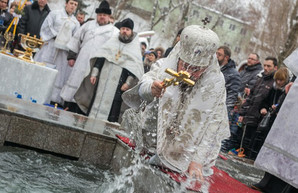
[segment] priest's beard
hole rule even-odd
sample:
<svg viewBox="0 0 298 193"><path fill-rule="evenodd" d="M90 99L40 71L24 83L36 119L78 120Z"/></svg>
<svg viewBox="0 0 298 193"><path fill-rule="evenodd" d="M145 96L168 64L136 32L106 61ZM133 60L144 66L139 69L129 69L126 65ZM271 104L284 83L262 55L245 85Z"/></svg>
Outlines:
<svg viewBox="0 0 298 193"><path fill-rule="evenodd" d="M119 40L124 43L130 43L132 41L134 36L133 37L133 33L131 36L119 34Z"/></svg>

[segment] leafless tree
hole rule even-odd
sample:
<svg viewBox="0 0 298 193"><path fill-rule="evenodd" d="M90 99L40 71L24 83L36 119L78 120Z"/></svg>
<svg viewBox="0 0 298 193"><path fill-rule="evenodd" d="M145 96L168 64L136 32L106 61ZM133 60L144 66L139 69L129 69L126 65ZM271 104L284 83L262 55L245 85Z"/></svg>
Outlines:
<svg viewBox="0 0 298 193"><path fill-rule="evenodd" d="M114 10L113 11L113 15L115 19L115 20L119 20L119 18L121 14L122 10L126 9L132 2L132 0L117 0L115 4Z"/></svg>
<svg viewBox="0 0 298 193"><path fill-rule="evenodd" d="M151 19L151 29L152 29L158 24L162 21L166 20L166 17L171 17L171 13L177 9L180 9L184 14L181 15L185 15L185 8L188 8L187 6L185 7L185 2L186 4L188 3L186 2L190 0L179 1L168 0L170 1L169 2L168 7L161 7L159 3L159 0L155 0L154 2L152 14ZM181 27L181 24L178 26ZM184 27L183 25L182 27ZM177 23L177 20L176 21Z"/></svg>
<svg viewBox="0 0 298 193"><path fill-rule="evenodd" d="M286 42L282 51L279 55L278 57L280 62L281 62L288 56L297 48L298 44L298 2L297 0L291 15L289 27L289 31Z"/></svg>
<svg viewBox="0 0 298 193"><path fill-rule="evenodd" d="M256 37L259 42L255 44L254 49L255 52L259 52L263 54L264 57L269 55L278 57L280 62L292 52L297 46L297 33L298 35L297 26L297 6L298 0L288 0L278 1L264 0L264 8L263 13L259 20L259 29L256 30Z"/></svg>

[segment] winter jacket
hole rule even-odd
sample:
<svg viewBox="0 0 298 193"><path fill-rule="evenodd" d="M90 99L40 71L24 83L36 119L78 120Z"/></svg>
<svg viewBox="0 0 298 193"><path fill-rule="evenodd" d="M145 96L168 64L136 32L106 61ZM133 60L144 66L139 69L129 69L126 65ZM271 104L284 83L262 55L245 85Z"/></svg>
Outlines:
<svg viewBox="0 0 298 193"><path fill-rule="evenodd" d="M273 86L268 95L267 99L265 99L261 108L261 109L264 108L269 112L271 112L271 115L268 127L269 130L267 131L268 133L276 117L278 112L279 112L280 107L281 107L284 100L286 96L285 89L285 85L284 87L280 89L276 87L276 83L274 81ZM273 110L271 109L272 105L276 105L277 106L275 110Z"/></svg>
<svg viewBox="0 0 298 193"><path fill-rule="evenodd" d="M5 31L12 21L13 19L13 15L8 12L8 10L0 10L0 33L1 31L3 35ZM10 30L12 31L13 27L13 25Z"/></svg>
<svg viewBox="0 0 298 193"><path fill-rule="evenodd" d="M235 67L236 67L235 63L234 61L230 59L227 64L221 67L221 72L223 73L225 80L225 85L227 93L226 104L228 108L228 109L232 110L237 100L241 85L241 79L239 74Z"/></svg>
<svg viewBox="0 0 298 193"><path fill-rule="evenodd" d="M18 29L17 27L18 33L25 34L30 33L31 37L32 36L36 35L36 37L40 38L40 30L43 23L45 19L49 13L50 11L50 9L47 4L42 11L40 9L37 1L36 1L31 5L29 5L24 8L24 14L21 18L19 22Z"/></svg>
<svg viewBox="0 0 298 193"><path fill-rule="evenodd" d="M242 95L246 86L248 88L251 89L255 85L257 78L256 74L257 75L261 70L263 70L261 63L259 63L252 66L246 66L244 70L240 72L241 82L241 86L240 91Z"/></svg>
<svg viewBox="0 0 298 193"><path fill-rule="evenodd" d="M265 101L269 95L271 89L272 89L274 81L273 77L275 72L272 73L266 76L263 72L262 77L258 77L257 81L253 88L252 87L251 92L246 101L241 107L239 114L244 117L243 123L249 125L253 126L257 126L261 120L261 116L260 111L263 106L265 102Z"/></svg>

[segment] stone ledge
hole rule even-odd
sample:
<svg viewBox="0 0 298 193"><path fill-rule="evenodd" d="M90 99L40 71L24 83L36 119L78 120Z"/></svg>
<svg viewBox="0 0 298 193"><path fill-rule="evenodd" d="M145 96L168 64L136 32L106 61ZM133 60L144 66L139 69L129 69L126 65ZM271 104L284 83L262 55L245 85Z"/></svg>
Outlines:
<svg viewBox="0 0 298 193"><path fill-rule="evenodd" d="M1 147L4 143L5 139L5 137L7 134L8 127L11 119L9 115L4 114L0 114L0 145Z"/></svg>

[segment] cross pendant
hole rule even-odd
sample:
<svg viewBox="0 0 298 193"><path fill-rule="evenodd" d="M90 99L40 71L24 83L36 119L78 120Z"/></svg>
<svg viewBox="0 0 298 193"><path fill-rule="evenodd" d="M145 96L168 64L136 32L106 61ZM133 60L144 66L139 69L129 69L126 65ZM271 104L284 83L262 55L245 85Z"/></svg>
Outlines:
<svg viewBox="0 0 298 193"><path fill-rule="evenodd" d="M114 56L116 56L116 61L118 61L118 60L121 56L121 52L119 50L118 53Z"/></svg>

